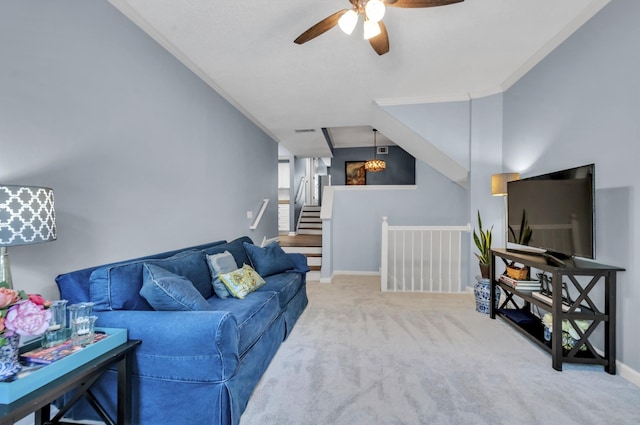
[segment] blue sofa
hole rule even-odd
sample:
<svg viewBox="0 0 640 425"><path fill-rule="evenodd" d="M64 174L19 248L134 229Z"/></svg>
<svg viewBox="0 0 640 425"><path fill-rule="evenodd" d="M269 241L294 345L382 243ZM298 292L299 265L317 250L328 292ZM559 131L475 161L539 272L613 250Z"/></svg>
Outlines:
<svg viewBox="0 0 640 425"><path fill-rule="evenodd" d="M294 268L264 277L266 284L242 299L231 297L222 299L213 292L212 275L206 256L229 251L238 266L252 263L244 243L252 245L251 239L245 236L230 242L222 241L76 271L60 275L56 279L61 297L70 303L93 302L98 326L128 329L129 338L143 341L136 352L133 367L133 395L132 418L134 424L206 424L237 425L254 389L282 342L286 339L308 302L306 291L306 258L300 254L284 254L293 262ZM140 293L145 278L144 270L150 263L189 279L211 307L200 311L156 311ZM105 374L93 387L92 392L111 417L116 417L116 369ZM97 419L94 410L86 403L79 403L70 414L71 419Z"/></svg>

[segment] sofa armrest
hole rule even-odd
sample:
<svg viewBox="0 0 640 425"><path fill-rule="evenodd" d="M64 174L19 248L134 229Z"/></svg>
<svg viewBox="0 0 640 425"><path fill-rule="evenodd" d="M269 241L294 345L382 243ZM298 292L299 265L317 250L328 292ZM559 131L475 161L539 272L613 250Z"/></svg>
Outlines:
<svg viewBox="0 0 640 425"><path fill-rule="evenodd" d="M295 266L293 270L289 270L286 272L303 273L307 273L310 269L307 263L307 259L305 255L298 253L286 253L290 258Z"/></svg>
<svg viewBox="0 0 640 425"><path fill-rule="evenodd" d="M229 312L213 311L146 311L121 310L97 312L97 326L112 328L127 328L129 339L138 339L143 342L136 351L136 361L134 365L134 373L154 378L172 380L184 380L194 382L219 382L229 379L234 373L238 364L239 356L238 352L239 334L235 316Z"/></svg>

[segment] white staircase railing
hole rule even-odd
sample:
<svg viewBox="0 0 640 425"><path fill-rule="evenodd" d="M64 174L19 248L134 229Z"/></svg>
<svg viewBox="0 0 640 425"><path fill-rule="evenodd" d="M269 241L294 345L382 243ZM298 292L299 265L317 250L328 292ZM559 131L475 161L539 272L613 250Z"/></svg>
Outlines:
<svg viewBox="0 0 640 425"><path fill-rule="evenodd" d="M250 227L251 230L256 230L261 220L264 213L269 202L269 199L265 198L262 202L257 214L253 222Z"/></svg>
<svg viewBox="0 0 640 425"><path fill-rule="evenodd" d="M466 285L462 280L462 232L471 232L471 225L461 226L390 226L387 221L387 217L383 217L382 230L381 257L381 291L411 292L463 292Z"/></svg>
<svg viewBox="0 0 640 425"><path fill-rule="evenodd" d="M304 196L305 192L305 182L306 178L305 177L301 177L298 186L296 194L294 199L296 204L302 203L303 201Z"/></svg>

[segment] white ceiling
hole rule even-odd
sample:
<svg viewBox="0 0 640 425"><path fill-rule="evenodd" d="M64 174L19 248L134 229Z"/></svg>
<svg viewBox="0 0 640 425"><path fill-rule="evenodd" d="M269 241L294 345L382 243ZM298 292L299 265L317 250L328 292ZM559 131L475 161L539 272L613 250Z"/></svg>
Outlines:
<svg viewBox="0 0 640 425"><path fill-rule="evenodd" d="M443 7L411 9L388 7L384 19L390 38L390 52L379 57L361 36L362 21L350 37L336 27L303 45L294 44L293 40L309 27L338 10L351 7L348 0L273 0L265 1L217 0L111 0L109 1L265 131L295 155L305 157L331 157L321 128L328 128L335 147L372 146L372 129L376 124L371 112L372 105L408 104L476 98L504 91L605 5L610 0L470 0ZM379 133L379 145L392 144ZM313 128L315 132L295 132Z"/></svg>

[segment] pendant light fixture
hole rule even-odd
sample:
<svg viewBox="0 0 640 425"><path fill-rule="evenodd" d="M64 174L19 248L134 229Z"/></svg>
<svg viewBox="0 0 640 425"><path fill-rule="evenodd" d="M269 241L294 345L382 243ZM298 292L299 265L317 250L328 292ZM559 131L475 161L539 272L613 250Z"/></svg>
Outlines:
<svg viewBox="0 0 640 425"><path fill-rule="evenodd" d="M369 172L378 172L383 171L386 167L386 162L383 160L377 159L376 155L377 153L377 130L373 128L374 136L374 159L369 160L365 162L365 170Z"/></svg>

